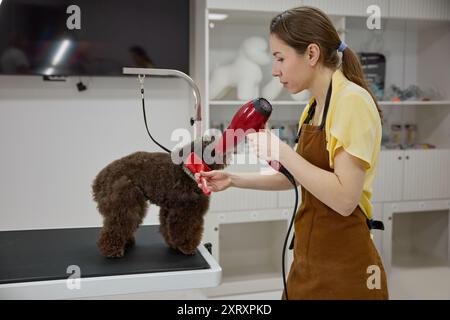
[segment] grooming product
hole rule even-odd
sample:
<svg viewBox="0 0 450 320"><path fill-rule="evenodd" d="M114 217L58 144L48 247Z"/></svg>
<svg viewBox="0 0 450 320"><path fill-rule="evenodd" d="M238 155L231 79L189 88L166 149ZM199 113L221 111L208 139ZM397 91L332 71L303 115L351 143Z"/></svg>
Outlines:
<svg viewBox="0 0 450 320"><path fill-rule="evenodd" d="M391 144L396 145L401 145L402 143L402 125L398 124L392 124L391 127L391 136L390 140Z"/></svg>
<svg viewBox="0 0 450 320"><path fill-rule="evenodd" d="M405 127L406 135L406 142L407 146L411 147L412 146L416 143L417 129L417 125L413 124L405 124L404 129Z"/></svg>
<svg viewBox="0 0 450 320"><path fill-rule="evenodd" d="M193 152L192 151L184 161L182 165L183 170L193 179L195 180L195 174L200 172L201 171L211 171L211 170L205 162L196 155L197 154ZM206 182L204 178L200 176L200 183L201 183L204 194L209 195L212 193L207 189Z"/></svg>

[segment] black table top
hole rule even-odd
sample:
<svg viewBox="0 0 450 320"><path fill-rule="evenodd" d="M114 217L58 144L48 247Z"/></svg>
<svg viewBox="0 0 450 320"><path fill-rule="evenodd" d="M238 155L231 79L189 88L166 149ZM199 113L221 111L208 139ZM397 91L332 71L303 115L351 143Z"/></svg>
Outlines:
<svg viewBox="0 0 450 320"><path fill-rule="evenodd" d="M123 258L110 259L103 257L98 250L96 243L101 228L83 228L7 231L0 232L0 284L35 281L67 279L74 270L68 270L68 266L75 265L80 268L81 278L91 277L123 275L146 273L180 271L204 269L210 269L209 265L198 250L195 255L188 256L167 246L159 231L159 226L154 225L150 226L141 226L135 234L136 241L135 246L128 248Z"/></svg>

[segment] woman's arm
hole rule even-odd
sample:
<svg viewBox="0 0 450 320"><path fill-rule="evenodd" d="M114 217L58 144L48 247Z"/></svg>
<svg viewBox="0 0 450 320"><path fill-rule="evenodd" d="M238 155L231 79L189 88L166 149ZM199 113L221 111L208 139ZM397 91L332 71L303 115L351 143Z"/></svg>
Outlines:
<svg viewBox="0 0 450 320"><path fill-rule="evenodd" d="M203 188L199 178L205 179L207 189L214 192L217 192L225 190L232 186L240 188L264 190L286 190L293 187L286 177L279 173L267 175L256 173L234 173L217 170L212 171L196 173L195 178L198 184L199 188Z"/></svg>
<svg viewBox="0 0 450 320"><path fill-rule="evenodd" d="M334 172L327 171L315 166L306 160L284 143L281 143L280 161L283 165L294 177L298 182L322 202L343 216L349 216L354 210L358 204L362 193L366 171L365 162L354 156L346 152L342 147L335 151L334 166Z"/></svg>
<svg viewBox="0 0 450 320"><path fill-rule="evenodd" d="M246 173L230 173L231 182L231 186L239 188L251 189L262 190L279 190L277 191L292 189L293 187L292 183L282 174L277 172L273 174Z"/></svg>

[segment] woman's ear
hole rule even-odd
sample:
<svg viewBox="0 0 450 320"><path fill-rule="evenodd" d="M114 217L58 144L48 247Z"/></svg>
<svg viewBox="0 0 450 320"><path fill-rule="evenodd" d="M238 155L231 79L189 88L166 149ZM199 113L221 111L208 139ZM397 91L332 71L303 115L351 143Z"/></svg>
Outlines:
<svg viewBox="0 0 450 320"><path fill-rule="evenodd" d="M313 67L318 63L320 56L320 48L316 43L313 43L309 44L305 52L305 55L307 59L308 63L311 67Z"/></svg>

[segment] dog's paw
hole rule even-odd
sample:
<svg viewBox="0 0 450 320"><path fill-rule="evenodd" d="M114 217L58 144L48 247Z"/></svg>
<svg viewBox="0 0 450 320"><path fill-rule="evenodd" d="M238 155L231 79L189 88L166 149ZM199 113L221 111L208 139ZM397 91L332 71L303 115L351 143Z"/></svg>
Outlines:
<svg viewBox="0 0 450 320"><path fill-rule="evenodd" d="M122 249L116 248L100 248L101 253L104 257L109 258L120 258L124 256L125 251L122 247Z"/></svg>
<svg viewBox="0 0 450 320"><path fill-rule="evenodd" d="M196 251L196 247L192 248L193 247L178 247L178 251L179 249L183 254L188 255L194 255Z"/></svg>
<svg viewBox="0 0 450 320"><path fill-rule="evenodd" d="M125 246L127 248L129 248L135 245L135 241L134 237L132 238L130 238L127 242Z"/></svg>
<svg viewBox="0 0 450 320"><path fill-rule="evenodd" d="M118 259L122 258L124 254L123 253L119 253L115 255L105 256L105 257L109 259Z"/></svg>

